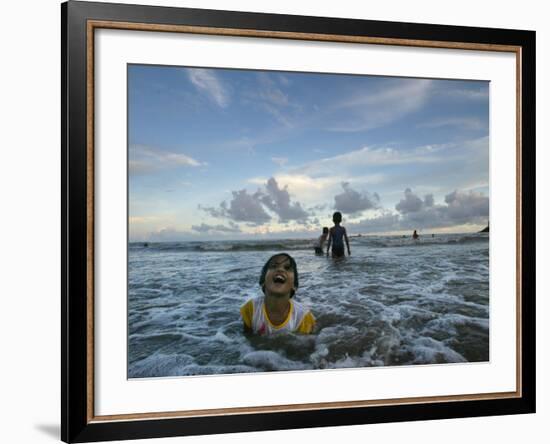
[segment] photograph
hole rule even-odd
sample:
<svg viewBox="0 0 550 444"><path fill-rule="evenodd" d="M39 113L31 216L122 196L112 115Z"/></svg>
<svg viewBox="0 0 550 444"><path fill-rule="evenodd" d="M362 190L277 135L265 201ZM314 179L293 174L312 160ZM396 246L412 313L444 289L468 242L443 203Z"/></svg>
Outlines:
<svg viewBox="0 0 550 444"><path fill-rule="evenodd" d="M499 147L490 146L490 81L479 80L362 75L341 73L285 71L128 63L127 72L128 261L127 266L127 375L128 379L238 374L258 372L320 371L373 367L490 363L490 151Z"/></svg>

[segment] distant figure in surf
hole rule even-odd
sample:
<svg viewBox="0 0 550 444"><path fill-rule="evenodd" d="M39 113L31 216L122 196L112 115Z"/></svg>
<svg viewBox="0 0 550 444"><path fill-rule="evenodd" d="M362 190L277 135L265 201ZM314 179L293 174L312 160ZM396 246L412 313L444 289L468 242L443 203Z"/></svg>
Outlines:
<svg viewBox="0 0 550 444"><path fill-rule="evenodd" d="M348 237L347 236L346 229L342 226L340 224L342 220L342 214L339 212L335 212L333 215L333 219L334 225L329 232L329 237L327 249L327 257L332 246L332 258L339 258L345 256L344 247L344 239L347 247L348 255L352 255L351 254Z"/></svg>
<svg viewBox="0 0 550 444"><path fill-rule="evenodd" d="M245 333L252 333L260 335L268 335L280 333L294 333L311 334L315 325L315 319L311 312L306 307L292 299L299 285L297 266L295 260L285 252L271 257L262 268L259 282L264 295L249 300L239 309L243 321Z"/></svg>
<svg viewBox="0 0 550 444"><path fill-rule="evenodd" d="M323 254L323 249L325 241L326 242L329 232L329 231L328 227L323 227L323 231L322 234L317 240L314 245L316 255L317 254Z"/></svg>
<svg viewBox="0 0 550 444"><path fill-rule="evenodd" d="M414 240L415 240L419 239L419 235L417 234L417 230L414 230L413 234L412 236Z"/></svg>

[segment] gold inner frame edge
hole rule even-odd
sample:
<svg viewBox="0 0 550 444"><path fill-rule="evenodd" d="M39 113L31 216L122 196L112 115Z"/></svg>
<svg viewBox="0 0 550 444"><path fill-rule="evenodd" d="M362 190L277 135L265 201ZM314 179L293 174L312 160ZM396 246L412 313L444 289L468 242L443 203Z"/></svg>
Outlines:
<svg viewBox="0 0 550 444"><path fill-rule="evenodd" d="M206 416L219 416L312 410L322 410L340 408L353 408L424 403L433 403L520 398L522 394L522 310L521 273L522 241L521 237L522 217L521 209L522 193L521 187L522 121L522 79L521 75L522 61L522 46L475 43L439 41L305 33L243 29L137 23L119 21L87 20L87 27L87 186L87 377L87 423L135 420L150 420L170 418L184 418ZM225 36L267 38L345 43L388 45L413 47L470 50L496 52L510 52L516 55L516 392L510 392L389 399L264 406L256 407L240 407L213 409L107 415L95 416L94 411L94 375L94 194L94 31L100 28L138 31L169 32Z"/></svg>

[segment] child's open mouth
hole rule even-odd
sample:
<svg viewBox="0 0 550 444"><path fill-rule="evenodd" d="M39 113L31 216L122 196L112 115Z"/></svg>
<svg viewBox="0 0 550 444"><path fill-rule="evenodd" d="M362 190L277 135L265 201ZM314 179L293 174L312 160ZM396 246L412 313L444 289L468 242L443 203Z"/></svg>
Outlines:
<svg viewBox="0 0 550 444"><path fill-rule="evenodd" d="M279 274L274 276L273 281L275 283L280 283L282 284L286 282L286 277L282 275Z"/></svg>

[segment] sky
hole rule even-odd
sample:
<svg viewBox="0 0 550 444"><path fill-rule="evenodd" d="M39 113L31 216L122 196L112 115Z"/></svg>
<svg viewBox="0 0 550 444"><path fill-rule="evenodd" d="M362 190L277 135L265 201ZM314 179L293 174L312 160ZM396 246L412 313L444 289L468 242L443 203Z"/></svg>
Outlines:
<svg viewBox="0 0 550 444"><path fill-rule="evenodd" d="M489 219L489 82L354 75L137 65L128 65L128 135L129 241L167 241L317 237L325 226L332 226L332 212L341 211L348 234L402 234L417 229L421 233L470 232L486 227Z"/></svg>

